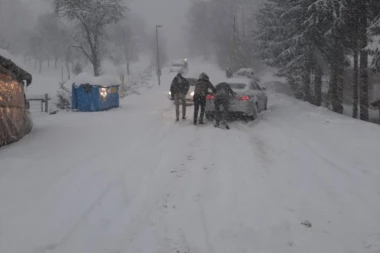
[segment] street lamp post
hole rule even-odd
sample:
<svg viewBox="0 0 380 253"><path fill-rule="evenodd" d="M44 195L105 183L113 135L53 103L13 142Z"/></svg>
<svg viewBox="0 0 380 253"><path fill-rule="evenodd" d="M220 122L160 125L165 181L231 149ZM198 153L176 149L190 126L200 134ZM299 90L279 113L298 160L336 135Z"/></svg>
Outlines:
<svg viewBox="0 0 380 253"><path fill-rule="evenodd" d="M158 83L160 86L161 82L160 78L161 72L160 66L159 55L159 47L158 32L158 28L159 28L163 27L160 25L156 25L156 36L157 52L157 69Z"/></svg>

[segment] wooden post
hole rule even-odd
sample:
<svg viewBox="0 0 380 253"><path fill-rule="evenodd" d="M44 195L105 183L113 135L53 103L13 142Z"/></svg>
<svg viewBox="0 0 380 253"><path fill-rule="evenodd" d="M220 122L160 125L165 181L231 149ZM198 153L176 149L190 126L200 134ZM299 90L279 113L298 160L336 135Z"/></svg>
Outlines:
<svg viewBox="0 0 380 253"><path fill-rule="evenodd" d="M48 94L45 94L45 112L48 113L48 101L49 97Z"/></svg>

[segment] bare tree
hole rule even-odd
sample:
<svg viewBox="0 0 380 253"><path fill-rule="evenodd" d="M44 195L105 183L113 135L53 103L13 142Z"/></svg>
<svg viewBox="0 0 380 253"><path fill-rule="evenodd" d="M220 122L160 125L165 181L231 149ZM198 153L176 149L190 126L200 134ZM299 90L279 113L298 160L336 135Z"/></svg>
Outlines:
<svg viewBox="0 0 380 253"><path fill-rule="evenodd" d="M110 40L109 47L114 47L107 49L112 52L110 52L112 60L117 64L124 60L127 66L126 70L128 75L130 75L130 64L135 61L137 61L139 56L138 37L134 32L132 28L128 22L124 22L116 25L110 31L108 35Z"/></svg>
<svg viewBox="0 0 380 253"><path fill-rule="evenodd" d="M45 58L49 60L51 56L54 60L55 68L58 68L57 63L60 58L64 56L67 45L70 44L70 38L68 29L63 24L60 20L53 16L49 14L44 15L39 17L37 24L36 31L42 38L46 53L47 54Z"/></svg>
<svg viewBox="0 0 380 253"><path fill-rule="evenodd" d="M110 24L116 23L122 19L127 8L125 5L123 0L54 0L54 6L56 15L67 18L68 20L76 22L77 28L77 34L75 37L77 44L73 46L80 50L92 64L94 69L94 75L99 77L100 73L102 43L105 35L105 27Z"/></svg>
<svg viewBox="0 0 380 253"><path fill-rule="evenodd" d="M0 37L0 49L4 49L6 50L10 49L11 45L10 42L9 42L4 39L1 39Z"/></svg>

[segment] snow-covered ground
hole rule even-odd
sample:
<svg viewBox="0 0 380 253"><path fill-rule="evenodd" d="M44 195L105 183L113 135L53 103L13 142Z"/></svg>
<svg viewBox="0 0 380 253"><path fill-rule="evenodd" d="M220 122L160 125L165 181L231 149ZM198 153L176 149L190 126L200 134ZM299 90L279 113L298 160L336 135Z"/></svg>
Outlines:
<svg viewBox="0 0 380 253"><path fill-rule="evenodd" d="M101 113L59 113L53 116L34 114L34 131L19 142L0 150L0 253L56 253L79 252L104 253L172 253L301 252L318 253L323 252L340 253L355 252L376 253L380 252L380 158L379 154L380 128L376 125L354 120L277 93L270 94L270 108L254 123L233 122L231 131L216 129L209 124L196 127L192 126L192 107L188 107L188 121L174 123L174 107L167 94L173 74L164 71L162 85L144 91L142 95L130 95L121 102L121 108ZM224 73L207 62L190 63L190 76L196 76L203 71L207 72L214 83L224 79ZM300 224L307 220L311 223L311 227Z"/></svg>

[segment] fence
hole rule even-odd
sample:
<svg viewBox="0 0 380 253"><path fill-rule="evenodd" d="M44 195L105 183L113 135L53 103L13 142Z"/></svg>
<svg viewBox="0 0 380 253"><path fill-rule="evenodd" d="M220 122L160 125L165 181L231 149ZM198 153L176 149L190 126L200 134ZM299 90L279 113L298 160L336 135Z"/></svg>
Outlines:
<svg viewBox="0 0 380 253"><path fill-rule="evenodd" d="M42 112L49 113L49 101L52 99L47 95L49 94L46 94L42 95L37 95L27 96L27 98L26 98L29 103L31 113L32 112Z"/></svg>

